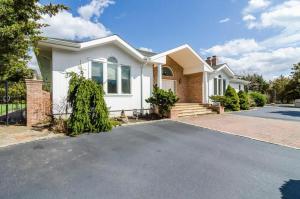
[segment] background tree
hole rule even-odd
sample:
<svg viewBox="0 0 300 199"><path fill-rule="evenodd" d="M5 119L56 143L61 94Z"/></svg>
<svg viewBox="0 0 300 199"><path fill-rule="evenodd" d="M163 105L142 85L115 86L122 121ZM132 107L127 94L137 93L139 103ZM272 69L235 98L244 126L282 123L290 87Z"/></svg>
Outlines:
<svg viewBox="0 0 300 199"><path fill-rule="evenodd" d="M42 16L46 14L52 16L59 12L60 10L67 9L66 6L59 4L55 5L51 4L45 5L40 4L38 0L0 0L0 65L0 80L9 80L18 81L23 79L32 77L33 74L31 70L27 68L27 63L31 58L28 54L29 50L32 48L35 53L38 53L38 49L36 48L38 41L42 40L41 32L41 28L48 25L41 23Z"/></svg>
<svg viewBox="0 0 300 199"><path fill-rule="evenodd" d="M271 86L271 91L270 93L275 97L273 97L275 104L278 100L282 103L284 103L284 101L288 102L288 94L287 87L290 82L290 78L288 77L284 77L282 74L281 76L272 81Z"/></svg>
<svg viewBox="0 0 300 199"><path fill-rule="evenodd" d="M264 94L267 93L267 92L269 88L269 83L265 80L264 79L262 75L254 74L249 74L247 75L242 77L242 79L243 79L250 82L247 86L247 90L259 92Z"/></svg>
<svg viewBox="0 0 300 199"><path fill-rule="evenodd" d="M287 96L289 100L291 100L300 99L300 63L293 65L291 75L291 79L289 83L286 88Z"/></svg>

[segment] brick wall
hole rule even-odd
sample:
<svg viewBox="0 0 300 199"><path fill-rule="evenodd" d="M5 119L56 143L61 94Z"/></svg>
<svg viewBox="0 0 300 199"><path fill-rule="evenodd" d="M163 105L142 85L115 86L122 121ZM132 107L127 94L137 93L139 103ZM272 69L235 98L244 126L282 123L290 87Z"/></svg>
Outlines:
<svg viewBox="0 0 300 199"><path fill-rule="evenodd" d="M203 83L203 74L204 73L201 72L197 73L189 75L185 75L186 83L185 81L186 97L186 102L195 103L202 103L203 99L203 93L202 95L203 89L202 91Z"/></svg>
<svg viewBox="0 0 300 199"><path fill-rule="evenodd" d="M32 126L45 120L48 119L51 114L51 97L50 92L47 92L42 89L43 83L43 81L39 80L25 80L26 84L26 104L27 102L26 109L26 114L27 126Z"/></svg>

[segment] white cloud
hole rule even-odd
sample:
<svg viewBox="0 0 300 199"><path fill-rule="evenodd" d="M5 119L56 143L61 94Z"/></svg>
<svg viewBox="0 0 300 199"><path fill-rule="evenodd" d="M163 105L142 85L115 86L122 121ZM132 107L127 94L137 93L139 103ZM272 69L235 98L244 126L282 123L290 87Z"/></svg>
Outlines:
<svg viewBox="0 0 300 199"><path fill-rule="evenodd" d="M246 14L254 12L267 8L271 3L271 1L269 0L249 0L248 3L247 7L243 10L243 13Z"/></svg>
<svg viewBox="0 0 300 199"><path fill-rule="evenodd" d="M143 47L141 47L138 49L149 52L153 52L153 50L149 48Z"/></svg>
<svg viewBox="0 0 300 199"><path fill-rule="evenodd" d="M223 19L222 19L218 22L221 23L225 23L230 21L230 18L225 18Z"/></svg>
<svg viewBox="0 0 300 199"><path fill-rule="evenodd" d="M52 17L45 15L42 22L50 25L42 29L43 35L49 37L54 37L68 39L75 39L96 38L103 37L112 33L101 23L97 20L92 21L91 18L99 18L105 8L114 3L110 0L93 0L88 4L83 6L78 9L79 16L74 16L71 12L67 11L62 11L56 15Z"/></svg>
<svg viewBox="0 0 300 199"><path fill-rule="evenodd" d="M115 3L114 1L110 0L93 0L88 4L83 6L78 9L78 12L82 18L86 20L90 20L93 16L98 17L103 13L104 9L110 5Z"/></svg>
<svg viewBox="0 0 300 199"><path fill-rule="evenodd" d="M246 15L243 17L244 22L245 21L251 21L256 20L256 17L250 14Z"/></svg>
<svg viewBox="0 0 300 199"><path fill-rule="evenodd" d="M262 49L262 47L253 39L234 39L236 40L229 41L222 45L217 45L205 50L205 54L208 54L222 56L236 56L241 54L242 53L247 53L256 51Z"/></svg>

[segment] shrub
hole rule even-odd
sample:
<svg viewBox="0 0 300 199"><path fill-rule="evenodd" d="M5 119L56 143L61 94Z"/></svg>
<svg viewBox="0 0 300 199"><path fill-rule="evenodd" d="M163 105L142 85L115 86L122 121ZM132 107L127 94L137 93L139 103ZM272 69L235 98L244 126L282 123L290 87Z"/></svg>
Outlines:
<svg viewBox="0 0 300 199"><path fill-rule="evenodd" d="M103 97L104 93L102 86L98 84L94 81L89 79L85 79L82 74L78 75L75 73L70 73L69 75L71 78L69 83L68 100L72 109L72 111L68 122L69 134L71 136L75 136L84 132L104 132L112 130L112 124L109 118L108 108L107 107Z"/></svg>
<svg viewBox="0 0 300 199"><path fill-rule="evenodd" d="M267 100L267 99L266 95L262 94L258 92L252 92L251 91L250 96L253 100L255 102L256 106L261 107L262 107L266 104Z"/></svg>
<svg viewBox="0 0 300 199"><path fill-rule="evenodd" d="M213 102L217 102L220 103L221 106L224 106L225 105L226 97L225 96L213 95L215 96L210 96L210 98Z"/></svg>
<svg viewBox="0 0 300 199"><path fill-rule="evenodd" d="M250 107L249 100L247 93L243 91L239 91L238 93L239 99L240 109L245 110L249 110L249 105Z"/></svg>
<svg viewBox="0 0 300 199"><path fill-rule="evenodd" d="M164 117L171 109L179 99L174 93L170 90L167 91L159 88L155 85L153 90L152 95L150 98L146 99L146 102L151 104L151 105L155 107L155 106L158 107L158 110L161 117Z"/></svg>
<svg viewBox="0 0 300 199"><path fill-rule="evenodd" d="M235 90L234 88L233 88L229 85L226 90L225 95L225 100L224 105L226 110L237 111L241 110L240 109L239 99L238 95Z"/></svg>

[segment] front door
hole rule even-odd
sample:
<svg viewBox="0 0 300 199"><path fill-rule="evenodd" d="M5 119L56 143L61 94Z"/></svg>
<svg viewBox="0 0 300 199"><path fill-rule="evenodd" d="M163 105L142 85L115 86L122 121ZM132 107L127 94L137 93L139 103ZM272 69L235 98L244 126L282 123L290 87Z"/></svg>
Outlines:
<svg viewBox="0 0 300 199"><path fill-rule="evenodd" d="M168 90L171 89L175 94L176 91L175 90L176 80L171 80L163 79L162 82L162 87L164 90Z"/></svg>

